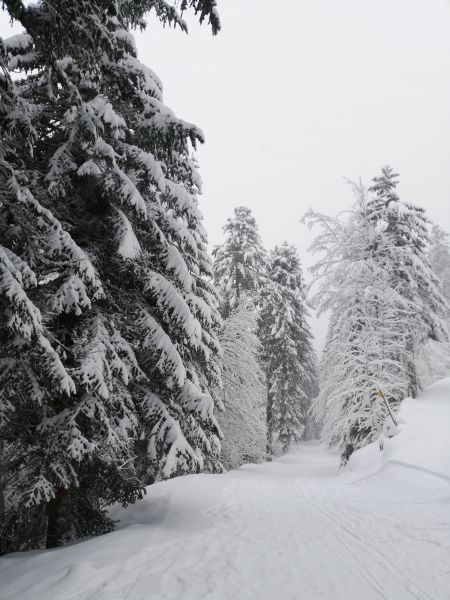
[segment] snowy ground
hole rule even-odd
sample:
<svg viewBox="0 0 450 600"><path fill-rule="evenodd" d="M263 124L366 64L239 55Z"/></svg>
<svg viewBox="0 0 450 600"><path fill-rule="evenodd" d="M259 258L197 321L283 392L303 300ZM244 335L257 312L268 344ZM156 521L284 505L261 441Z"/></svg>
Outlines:
<svg viewBox="0 0 450 600"><path fill-rule="evenodd" d="M245 467L224 476L199 475L181 478L152 486L145 500L125 511L117 510L115 516L122 518L120 531L58 550L11 555L0 559L0 599L5 600L333 600L449 600L450 594L450 379L433 386L421 399L404 401L401 415L405 422L398 437L387 444L383 458L375 445L357 453L346 471L339 471L337 457L316 443L301 444L294 452L273 463Z"/></svg>

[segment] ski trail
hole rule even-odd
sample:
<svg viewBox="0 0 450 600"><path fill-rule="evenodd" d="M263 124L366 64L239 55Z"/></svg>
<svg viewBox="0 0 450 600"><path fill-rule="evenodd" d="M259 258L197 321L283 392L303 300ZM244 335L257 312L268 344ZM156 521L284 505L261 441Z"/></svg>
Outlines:
<svg viewBox="0 0 450 600"><path fill-rule="evenodd" d="M115 580L96 599L122 598L140 600L147 596L160 600L203 600L256 599L312 600L316 598L382 600L448 600L447 589L428 594L425 582L413 578L411 573L405 574L390 561L396 547L401 554L407 552L411 536L401 528L394 528L395 516L389 513L392 502L379 497L373 501L358 485L338 484L336 477L313 477L315 472L333 472L334 457L323 456L323 450L318 448L307 452L297 461L307 461L306 465L276 463L262 467L248 467L228 476L229 483L224 489L222 502L205 513L214 525L210 530L185 540L177 540L165 547L143 552L139 560L130 564L128 582L122 589ZM94 600L94 596L77 595L72 600ZM372 541L380 538L381 532L383 549L378 549ZM386 530L379 532L379 517L386 523ZM421 538L422 552L429 543ZM437 543L438 551L448 550Z"/></svg>
<svg viewBox="0 0 450 600"><path fill-rule="evenodd" d="M160 516L140 525L133 523L114 534L82 543L87 552L86 563L67 559L63 568L54 567L55 574L49 597L59 600L448 600L450 585L450 487L445 481L395 464L374 477L358 480L343 476L337 467L337 458L316 444L303 444L293 453L273 463L247 466L224 476L195 476L168 482L149 494L149 507L161 504ZM24 592L4 595L5 600L26 600L40 596L38 583ZM109 545L122 559L110 561L107 553ZM75 553L74 547L59 552L57 559ZM69 591L68 580L78 572L78 579ZM50 555L38 554L35 559L43 560ZM126 549L120 554L122 540Z"/></svg>
<svg viewBox="0 0 450 600"><path fill-rule="evenodd" d="M346 522L339 521L338 517L328 510L327 513L316 504L315 507L326 519L330 520L330 530L333 531L336 538L337 544L341 545L348 552L367 575L368 579L372 584L374 588L378 590L383 598L389 598L389 593L378 584L380 575L373 575L373 565L379 565L382 571L389 573L392 578L398 580L403 587L410 592L411 596L417 600L433 600L427 593L416 586L412 581L405 577L402 577L400 571L393 568L389 561L385 559L382 553L366 539L362 538L351 529Z"/></svg>

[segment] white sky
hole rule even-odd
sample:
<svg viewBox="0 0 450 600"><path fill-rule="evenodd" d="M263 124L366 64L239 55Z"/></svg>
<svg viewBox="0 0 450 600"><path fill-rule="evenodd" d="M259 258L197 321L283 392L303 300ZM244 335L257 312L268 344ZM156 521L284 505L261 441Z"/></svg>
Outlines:
<svg viewBox="0 0 450 600"><path fill-rule="evenodd" d="M151 17L146 32L136 34L140 59L163 79L166 103L181 117L202 127L207 141L198 154L205 191L200 203L212 246L222 240L221 228L236 206L245 204L253 210L267 248L286 240L297 245L306 266L312 262L306 251L312 236L298 220L309 207L329 213L340 212L352 199L344 178L369 180L388 162L401 174L400 198L424 206L431 218L450 231L450 0L273 0L218 0L223 30L213 38L208 27L191 22L189 35L163 28ZM8 16L0 14L0 35L9 36ZM313 324L320 348L324 326L323 322Z"/></svg>

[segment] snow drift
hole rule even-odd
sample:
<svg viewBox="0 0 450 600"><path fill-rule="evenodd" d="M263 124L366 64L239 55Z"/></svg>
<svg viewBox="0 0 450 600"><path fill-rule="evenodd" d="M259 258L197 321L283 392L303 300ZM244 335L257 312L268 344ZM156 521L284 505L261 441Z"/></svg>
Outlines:
<svg viewBox="0 0 450 600"><path fill-rule="evenodd" d="M450 378L445 378L430 386L421 394L416 399L408 398L401 403L398 417L399 423L399 433L396 437L385 441L384 450L380 453L377 441L358 451L351 457L348 469L351 472L375 472L387 466L395 464L409 468L423 471L450 480Z"/></svg>

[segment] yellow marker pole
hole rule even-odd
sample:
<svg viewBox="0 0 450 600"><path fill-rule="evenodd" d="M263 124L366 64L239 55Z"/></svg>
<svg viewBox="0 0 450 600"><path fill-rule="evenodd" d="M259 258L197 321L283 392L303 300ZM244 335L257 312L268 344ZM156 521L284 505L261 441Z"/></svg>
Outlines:
<svg viewBox="0 0 450 600"><path fill-rule="evenodd" d="M378 390L377 392L377 396L383 398L391 418L395 426L398 427L398 424L394 416L389 403L382 390Z"/></svg>

